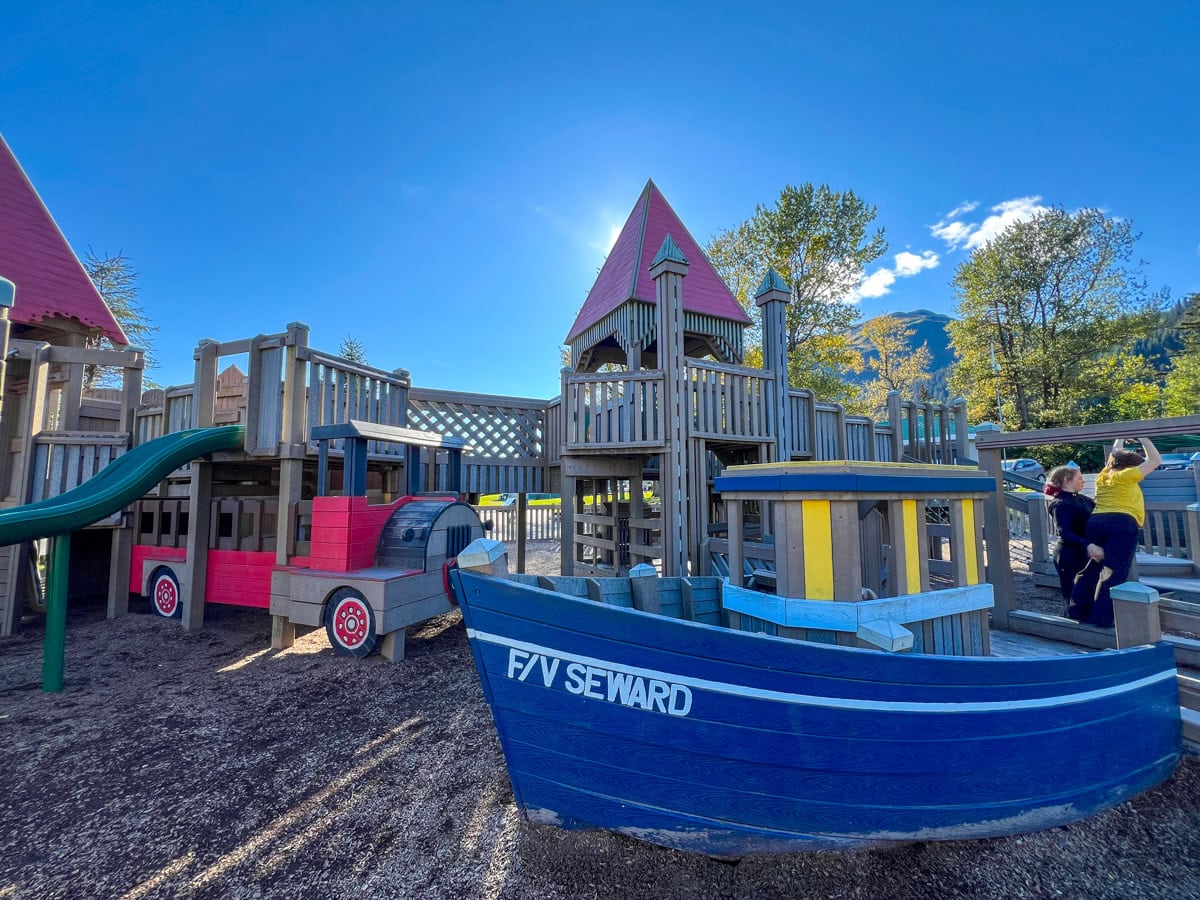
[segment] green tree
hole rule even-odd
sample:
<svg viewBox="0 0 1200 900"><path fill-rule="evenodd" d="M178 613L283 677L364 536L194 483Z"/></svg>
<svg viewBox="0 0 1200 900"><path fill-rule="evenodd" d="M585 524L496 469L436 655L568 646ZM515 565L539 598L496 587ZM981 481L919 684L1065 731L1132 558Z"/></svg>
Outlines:
<svg viewBox="0 0 1200 900"><path fill-rule="evenodd" d="M1162 398L1164 415L1171 416L1190 415L1200 413L1200 292L1188 298L1178 324L1178 328L1183 340L1183 349L1176 355L1171 369L1166 377Z"/></svg>
<svg viewBox="0 0 1200 900"><path fill-rule="evenodd" d="M339 346L338 354L351 362L363 365L367 365L366 350L365 345L356 338L348 333L342 340Z"/></svg>
<svg viewBox="0 0 1200 900"><path fill-rule="evenodd" d="M958 320L947 325L958 360L951 377L951 390L966 395L973 418L997 417L997 397L1003 405L1002 417L1010 430L1072 424L1082 421L1084 403L1109 390L1107 385L1096 382L1098 361L1129 347L1153 328L1164 297L1149 293L1139 267L1129 265L1136 237L1129 222L1108 218L1098 209L1084 209L1072 214L1055 207L1026 222L1016 222L960 265L953 280Z"/></svg>
<svg viewBox="0 0 1200 900"><path fill-rule="evenodd" d="M137 283L138 273L133 270L128 259L120 252L114 256L97 256L89 246L83 262L85 270L132 346L145 351L145 365L148 372L159 365L154 352L154 337L158 330L137 301L139 290ZM117 370L106 367L88 367L85 376L85 388L116 383ZM92 347L111 349L114 344L106 337L101 337L89 342ZM149 387L154 383L146 378L143 382Z"/></svg>
<svg viewBox="0 0 1200 900"><path fill-rule="evenodd" d="M915 349L910 344L916 330L903 320L891 315L881 315L867 321L860 328L859 337L873 353L866 356L866 367L875 377L863 388L865 412L874 416L885 410L887 394L894 389L906 397L922 399L928 396L929 372L932 356L925 342Z"/></svg>
<svg viewBox="0 0 1200 900"><path fill-rule="evenodd" d="M752 218L713 237L705 251L744 309L755 314L751 293L771 266L791 285L793 297L786 317L789 376L792 384L813 389L822 399L853 400L858 389L844 379L845 372L861 371L862 358L846 335L858 320L858 310L846 300L861 282L864 267L887 251L883 228L869 231L877 212L850 191L834 192L828 186L785 186L774 206L758 205ZM761 336L753 329L749 341L760 344Z"/></svg>

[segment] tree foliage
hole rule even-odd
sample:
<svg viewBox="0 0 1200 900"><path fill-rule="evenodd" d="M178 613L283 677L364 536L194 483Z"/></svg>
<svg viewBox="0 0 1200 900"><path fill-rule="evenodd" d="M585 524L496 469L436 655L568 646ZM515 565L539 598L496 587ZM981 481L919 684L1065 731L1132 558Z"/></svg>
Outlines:
<svg viewBox="0 0 1200 900"><path fill-rule="evenodd" d="M771 266L790 284L793 296L786 317L790 383L813 389L823 399L851 399L858 390L842 378L846 371L861 371L862 359L846 335L859 319L857 308L846 300L862 280L864 267L887 251L883 228L869 231L877 212L850 191L834 192L827 185L785 186L774 206L758 205L752 218L713 237L705 251L739 302L750 312L754 313L752 292ZM761 336L752 331L750 342L761 342Z"/></svg>
<svg viewBox="0 0 1200 900"><path fill-rule="evenodd" d="M1172 368L1167 374L1162 397L1164 415L1173 416L1200 414L1200 292L1188 297L1177 325L1183 341L1183 349L1175 356Z"/></svg>
<svg viewBox="0 0 1200 900"><path fill-rule="evenodd" d="M128 259L120 252L114 256L98 256L89 248L83 261L85 270L132 346L144 351L146 370L155 369L158 363L154 351L154 337L159 329L153 325L145 311L137 301L139 290L137 283L138 273L133 270ZM85 388L115 383L117 370L106 367L88 367L85 376ZM91 347L111 349L114 345L107 337L102 336L90 342ZM146 379L144 383L148 386L153 383Z"/></svg>
<svg viewBox="0 0 1200 900"><path fill-rule="evenodd" d="M959 320L947 325L958 359L951 380L951 388L967 397L972 418L995 418L999 397L1008 430L1075 424L1083 420L1084 411L1112 393L1104 378L1145 378L1146 370L1116 355L1153 329L1163 297L1149 293L1139 266L1129 264L1136 237L1129 222L1107 218L1099 209L1084 209L1072 214L1055 207L1026 222L1016 222L958 267L953 282Z"/></svg>
<svg viewBox="0 0 1200 900"><path fill-rule="evenodd" d="M865 411L870 415L876 416L886 409L887 393L897 391L907 398L927 399L932 355L926 342L915 348L911 348L911 340L916 330L902 319L891 315L882 315L866 321L859 330L859 337L874 355L866 355L865 367L875 376L863 389Z"/></svg>

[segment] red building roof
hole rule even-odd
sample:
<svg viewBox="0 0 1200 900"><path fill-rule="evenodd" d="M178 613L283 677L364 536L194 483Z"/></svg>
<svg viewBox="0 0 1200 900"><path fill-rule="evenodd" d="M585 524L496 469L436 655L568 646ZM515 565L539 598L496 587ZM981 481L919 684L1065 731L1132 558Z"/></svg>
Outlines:
<svg viewBox="0 0 1200 900"><path fill-rule="evenodd" d="M648 181L611 250L566 339L570 341L630 299L656 303L655 285L649 274L651 262L669 233L688 261L689 269L683 288L683 309L751 325L751 320L734 298L695 240L653 182Z"/></svg>
<svg viewBox="0 0 1200 900"><path fill-rule="evenodd" d="M0 274L16 284L15 304L9 314L12 321L29 325L43 323L53 328L53 318L76 319L86 327L98 330L115 344L128 345L126 337L2 136L0 136Z"/></svg>

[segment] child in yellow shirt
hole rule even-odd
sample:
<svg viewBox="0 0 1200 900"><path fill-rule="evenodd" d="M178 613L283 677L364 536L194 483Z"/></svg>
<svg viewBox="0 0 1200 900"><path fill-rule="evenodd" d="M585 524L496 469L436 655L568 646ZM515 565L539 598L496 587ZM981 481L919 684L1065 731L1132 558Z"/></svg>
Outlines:
<svg viewBox="0 0 1200 900"><path fill-rule="evenodd" d="M1149 438L1139 438L1145 455L1123 449L1126 438L1118 438L1114 444L1106 466L1097 477L1095 510L1088 522L1086 534L1089 563L1077 577L1068 609L1068 617L1103 627L1113 627L1113 610L1109 586L1126 582L1135 555L1139 530L1144 522L1144 499L1140 486L1142 479L1161 464L1161 455Z"/></svg>

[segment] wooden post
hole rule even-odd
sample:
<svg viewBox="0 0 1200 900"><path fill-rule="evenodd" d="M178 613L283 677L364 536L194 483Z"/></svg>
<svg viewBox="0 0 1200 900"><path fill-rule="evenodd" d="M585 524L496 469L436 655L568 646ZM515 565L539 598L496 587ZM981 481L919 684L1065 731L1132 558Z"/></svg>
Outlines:
<svg viewBox="0 0 1200 900"><path fill-rule="evenodd" d="M215 416L217 352L219 345L215 340L205 338L200 341L194 355L196 362L195 370L194 427L199 428L213 427Z"/></svg>
<svg viewBox="0 0 1200 900"><path fill-rule="evenodd" d="M1194 567L1200 563L1200 515L1200 503L1193 503L1186 507L1184 514L1188 555Z"/></svg>
<svg viewBox="0 0 1200 900"><path fill-rule="evenodd" d="M1000 449L984 448L978 454L981 468L985 469L995 480L996 490L988 494L984 502L984 530L987 549L987 580L994 588L994 605L992 613L992 627L1008 631L1008 618L1013 602L1013 585L1009 547L1009 539Z"/></svg>
<svg viewBox="0 0 1200 900"><path fill-rule="evenodd" d="M575 514L578 507L578 489L576 476L566 474L565 467L561 476L562 488L560 507L561 514L560 531L560 575L574 575L576 524Z"/></svg>
<svg viewBox="0 0 1200 900"><path fill-rule="evenodd" d="M502 578L508 575L506 548L502 542L490 539L481 538L473 541L458 555L458 566L465 570Z"/></svg>
<svg viewBox="0 0 1200 900"><path fill-rule="evenodd" d="M955 426L955 439L954 443L956 460L959 464L964 464L967 460L971 459L969 449L969 429L967 417L967 406L965 398L959 397L952 400L953 415Z"/></svg>
<svg viewBox="0 0 1200 900"><path fill-rule="evenodd" d="M528 497L526 492L522 490L517 494L516 514L517 518L516 549L516 572L525 573L527 530Z"/></svg>
<svg viewBox="0 0 1200 900"><path fill-rule="evenodd" d="M759 308L762 322L763 368L769 372L774 390L769 411L773 420L771 425L775 430L776 460L786 462L790 461L795 448L789 394L786 311L791 299L791 287L770 267L755 296L755 301Z"/></svg>
<svg viewBox="0 0 1200 900"><path fill-rule="evenodd" d="M187 558L189 577L180 586L183 627L189 631L199 630L203 625L206 584L206 574L211 515L212 462L196 460L191 463L191 481L189 487L189 505L190 519L187 540Z"/></svg>
<svg viewBox="0 0 1200 900"><path fill-rule="evenodd" d="M668 234L649 269L656 286L656 336L658 348L658 366L665 374L663 405L666 446L660 475L662 488L662 563L664 577L688 575L686 554L688 542L685 508L687 501L687 448L689 411L685 409L684 394L685 390L684 317L682 302L682 282L688 271L688 261ZM693 498L693 502L703 502L702 498Z"/></svg>
<svg viewBox="0 0 1200 900"><path fill-rule="evenodd" d="M630 587L634 608L639 610L656 614L661 614L661 608L658 592L658 573L652 565L642 563L632 567L629 572Z"/></svg>
<svg viewBox="0 0 1200 900"><path fill-rule="evenodd" d="M123 515L121 525L112 530L111 541L108 596L107 617L111 619L128 612L128 604L131 568L131 552L133 541L133 526L129 520L129 513Z"/></svg>
<svg viewBox="0 0 1200 900"><path fill-rule="evenodd" d="M121 416L119 430L128 433L130 437L130 447L136 443L136 412L141 399L143 379L144 351L137 350L135 360L142 365L123 369L122 386Z"/></svg>
<svg viewBox="0 0 1200 900"><path fill-rule="evenodd" d="M1162 640L1161 622L1158 604L1160 595L1152 588L1133 581L1110 587L1110 592L1113 602L1117 649L1156 643Z"/></svg>
<svg viewBox="0 0 1200 900"><path fill-rule="evenodd" d="M285 352L282 420L279 446L280 464L280 479L276 520L276 565L287 565L295 551L297 516L297 506L302 496L302 479L307 440L305 415L306 409L305 399L307 376L307 362L301 351L308 346L309 326L300 322L288 323ZM272 649L281 650L294 645L295 625L285 616L272 616ZM322 450L326 448L328 442L322 442Z"/></svg>
<svg viewBox="0 0 1200 900"><path fill-rule="evenodd" d="M904 448L902 412L900 394L896 391L889 391L887 395L887 406L889 422L892 430L891 438L892 462L903 462Z"/></svg>
<svg viewBox="0 0 1200 900"><path fill-rule="evenodd" d="M744 566L744 505L742 500L724 500L726 517L728 549L727 557L730 583L737 587L744 587L744 580L742 575Z"/></svg>

